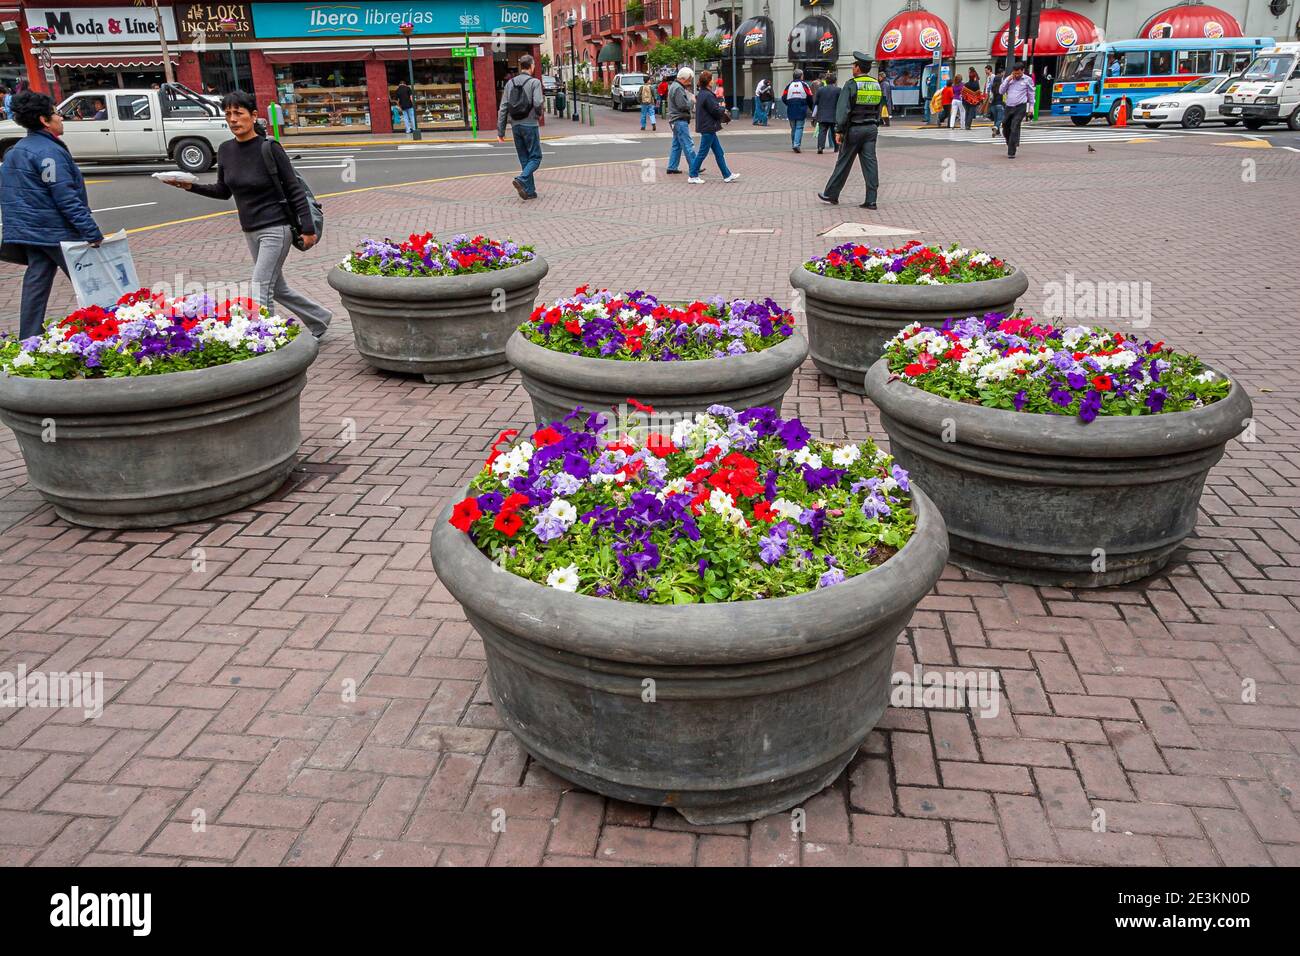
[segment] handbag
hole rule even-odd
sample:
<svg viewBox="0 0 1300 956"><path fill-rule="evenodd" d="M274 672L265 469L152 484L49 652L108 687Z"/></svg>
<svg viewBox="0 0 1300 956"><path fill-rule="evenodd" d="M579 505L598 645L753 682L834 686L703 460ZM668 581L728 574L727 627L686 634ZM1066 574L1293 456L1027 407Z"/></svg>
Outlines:
<svg viewBox="0 0 1300 956"><path fill-rule="evenodd" d="M261 151L262 159L268 173L279 193L281 205L288 220L291 233L292 245L301 251L305 251L306 247L303 242L303 235L296 211L290 203L273 154L272 140L263 140ZM295 169L294 174L300 187L304 190L318 243L323 236L324 220L323 209L310 187Z"/></svg>

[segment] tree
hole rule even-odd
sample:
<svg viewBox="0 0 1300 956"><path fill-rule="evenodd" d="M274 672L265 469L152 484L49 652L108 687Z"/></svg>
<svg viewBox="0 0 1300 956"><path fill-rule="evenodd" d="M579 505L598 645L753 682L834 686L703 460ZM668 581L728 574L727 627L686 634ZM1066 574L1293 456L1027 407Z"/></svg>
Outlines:
<svg viewBox="0 0 1300 956"><path fill-rule="evenodd" d="M650 50L648 56L648 62L651 69L657 70L665 67L713 61L721 59L721 47L717 40L709 37L696 35L689 27L684 36L668 38Z"/></svg>
<svg viewBox="0 0 1300 956"><path fill-rule="evenodd" d="M541 56L541 62L540 64L542 73L549 73L551 68L551 58L549 54L543 53Z"/></svg>

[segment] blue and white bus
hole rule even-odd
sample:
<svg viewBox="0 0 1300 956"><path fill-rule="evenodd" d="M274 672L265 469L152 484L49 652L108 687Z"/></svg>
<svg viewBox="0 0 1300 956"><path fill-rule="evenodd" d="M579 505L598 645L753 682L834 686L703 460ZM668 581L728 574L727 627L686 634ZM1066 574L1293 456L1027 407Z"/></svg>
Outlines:
<svg viewBox="0 0 1300 956"><path fill-rule="evenodd" d="M1263 47L1273 47L1276 41L1270 37L1236 37L1212 39L1136 39L1084 45L1068 56L1053 87L1051 110L1052 115L1068 115L1076 125L1086 125L1096 116L1104 116L1109 124L1115 124L1121 102L1125 104L1126 115L1132 118L1134 105L1143 99L1173 93L1202 76L1240 73Z"/></svg>

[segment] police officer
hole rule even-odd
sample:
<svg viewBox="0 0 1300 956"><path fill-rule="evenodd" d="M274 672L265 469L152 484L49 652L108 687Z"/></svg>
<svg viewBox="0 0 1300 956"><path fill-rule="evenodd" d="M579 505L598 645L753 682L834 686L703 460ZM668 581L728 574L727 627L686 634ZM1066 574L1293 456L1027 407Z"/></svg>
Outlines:
<svg viewBox="0 0 1300 956"><path fill-rule="evenodd" d="M853 77L847 81L841 90L836 109L836 134L840 147L838 160L824 191L817 196L823 203L838 204L839 196L847 180L853 159L858 159L866 182L866 199L861 208L875 210L879 181L879 169L876 154L876 144L881 117L883 92L878 80L868 74L873 62L869 55L854 50Z"/></svg>

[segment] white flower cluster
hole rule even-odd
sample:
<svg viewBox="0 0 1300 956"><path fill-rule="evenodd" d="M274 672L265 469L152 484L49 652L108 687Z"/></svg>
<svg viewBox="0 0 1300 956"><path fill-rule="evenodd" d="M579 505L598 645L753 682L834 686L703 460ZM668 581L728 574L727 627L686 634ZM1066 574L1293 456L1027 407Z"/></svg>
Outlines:
<svg viewBox="0 0 1300 956"><path fill-rule="evenodd" d="M498 456L492 464L492 470L494 475L508 479L521 477L527 474L529 461L534 453L534 447L530 442L522 441L516 445L509 451Z"/></svg>

